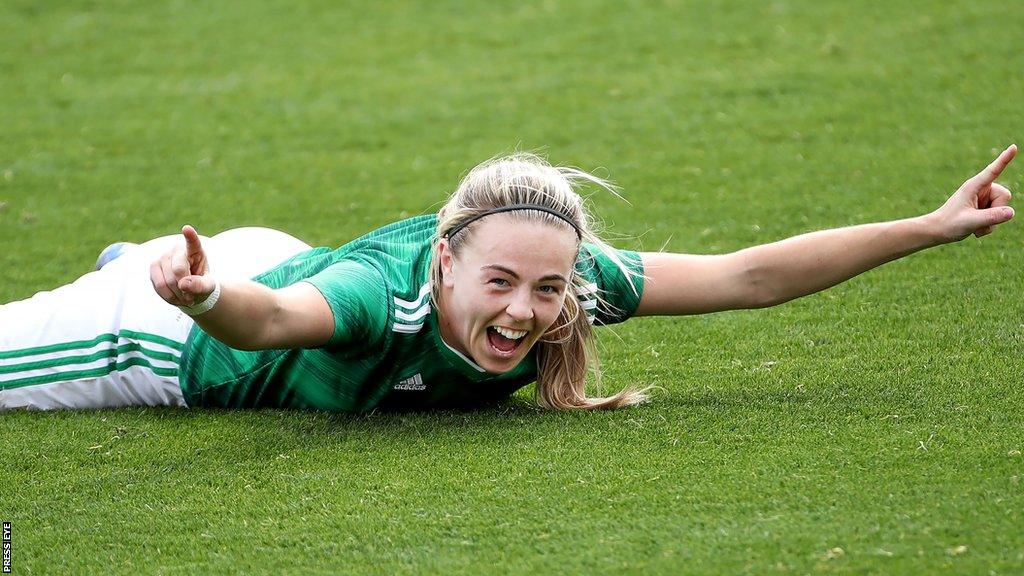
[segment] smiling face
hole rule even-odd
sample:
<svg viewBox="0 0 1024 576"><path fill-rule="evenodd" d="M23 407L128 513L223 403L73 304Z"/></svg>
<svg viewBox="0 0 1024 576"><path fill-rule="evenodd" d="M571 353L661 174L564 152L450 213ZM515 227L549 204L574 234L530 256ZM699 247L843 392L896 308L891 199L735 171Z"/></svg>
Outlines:
<svg viewBox="0 0 1024 576"><path fill-rule="evenodd" d="M578 250L577 237L572 228L541 222L521 222L506 214L495 214L480 220L462 245L457 256L453 254L446 240L442 240L438 248L442 273L441 291L439 304L441 335L449 345L470 357L488 372L503 373L515 367L558 317L571 282L571 274Z"/></svg>

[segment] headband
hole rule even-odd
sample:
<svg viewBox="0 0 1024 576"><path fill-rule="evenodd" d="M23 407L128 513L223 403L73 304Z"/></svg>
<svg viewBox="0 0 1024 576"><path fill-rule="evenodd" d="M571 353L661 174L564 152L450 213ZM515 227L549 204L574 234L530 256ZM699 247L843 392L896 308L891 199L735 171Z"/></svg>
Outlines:
<svg viewBox="0 0 1024 576"><path fill-rule="evenodd" d="M489 215L506 212L521 210L533 210L547 213L556 217L570 225L576 232L578 239L582 240L582 234L579 226L563 213L545 206L537 204L514 204L488 210L464 221L451 229L442 236L445 238L451 238L472 222Z"/></svg>

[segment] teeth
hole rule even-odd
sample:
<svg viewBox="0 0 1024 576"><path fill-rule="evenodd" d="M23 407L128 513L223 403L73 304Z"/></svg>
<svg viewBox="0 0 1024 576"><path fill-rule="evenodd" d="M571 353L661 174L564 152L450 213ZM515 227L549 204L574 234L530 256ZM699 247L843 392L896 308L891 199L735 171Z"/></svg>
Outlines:
<svg viewBox="0 0 1024 576"><path fill-rule="evenodd" d="M500 334L506 338L513 340L517 340L523 337L529 333L526 331L519 331L496 326L495 325L495 330Z"/></svg>

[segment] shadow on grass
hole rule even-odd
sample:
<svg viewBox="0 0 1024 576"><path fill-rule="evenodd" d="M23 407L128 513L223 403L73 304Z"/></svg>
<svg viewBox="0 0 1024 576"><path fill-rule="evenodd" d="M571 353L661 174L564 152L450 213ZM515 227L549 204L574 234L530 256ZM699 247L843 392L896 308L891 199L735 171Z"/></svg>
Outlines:
<svg viewBox="0 0 1024 576"><path fill-rule="evenodd" d="M200 430L236 427L244 429L332 437L349 432L380 432L422 435L425 430L454 430L477 433L492 430L506 430L511 424L571 423L579 420L628 418L638 415L653 415L665 410L721 408L762 411L774 407L808 405L821 400L822 391L786 390L756 390L750 389L669 391L661 389L654 391L651 402L640 406L610 411L556 411L544 409L523 398L514 398L482 407L444 410L377 412L354 414L296 410L189 408L140 407L102 410L72 410L47 412L13 411L3 415L8 424L15 427L59 422L117 426L161 423L180 430Z"/></svg>
<svg viewBox="0 0 1024 576"><path fill-rule="evenodd" d="M296 455L337 460L369 454L385 459L418 457L440 448L470 455L475 449L498 453L543 445L560 445L570 438L580 445L605 445L615 437L644 438L670 427L703 437L710 429L744 423L761 422L768 426L778 419L802 418L823 408L818 394L787 390L707 390L679 392L660 390L650 404L614 411L584 412L560 412L541 409L523 398L516 398L480 409L419 412L394 412L357 415L309 411L140 408L95 411L25 412L7 413L3 418L11 433L8 437L27 459L39 458L44 452L56 450L81 464L102 465L102 461L125 459L158 473L229 469L244 466L275 466Z"/></svg>

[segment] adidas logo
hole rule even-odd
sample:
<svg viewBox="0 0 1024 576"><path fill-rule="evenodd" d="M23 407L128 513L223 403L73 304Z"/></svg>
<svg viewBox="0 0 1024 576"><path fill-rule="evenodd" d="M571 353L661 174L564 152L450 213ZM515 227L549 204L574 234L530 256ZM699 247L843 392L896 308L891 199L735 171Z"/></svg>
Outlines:
<svg viewBox="0 0 1024 576"><path fill-rule="evenodd" d="M423 381L421 374L416 374L413 376L403 380L394 386L393 390L407 390L416 391L425 390L426 387Z"/></svg>

